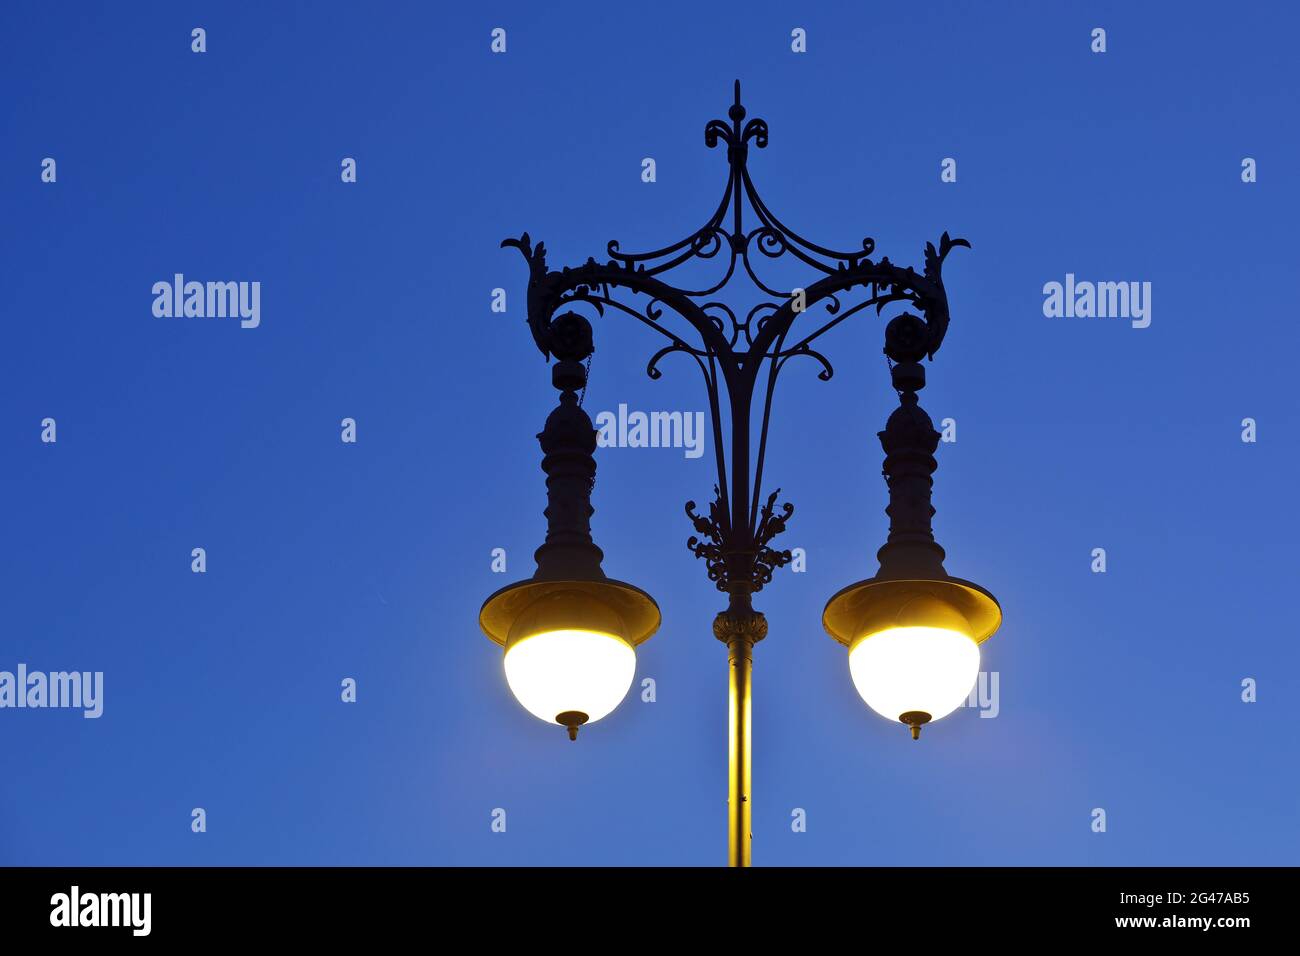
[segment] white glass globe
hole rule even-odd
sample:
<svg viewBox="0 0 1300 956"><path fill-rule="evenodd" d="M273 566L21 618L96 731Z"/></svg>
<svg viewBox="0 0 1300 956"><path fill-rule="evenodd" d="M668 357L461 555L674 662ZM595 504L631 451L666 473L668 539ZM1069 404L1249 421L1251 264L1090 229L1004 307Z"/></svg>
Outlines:
<svg viewBox="0 0 1300 956"><path fill-rule="evenodd" d="M951 629L925 626L892 627L870 635L854 644L849 653L851 676L858 691L866 703L883 717L896 722L903 713L918 711L928 713L933 721L952 713L967 698L979 674L980 655L977 643L968 635Z"/></svg>
<svg viewBox="0 0 1300 956"><path fill-rule="evenodd" d="M599 631L567 629L543 632L523 639L511 645L505 653L504 666L508 684L519 702L530 712L544 721L555 723L558 714L573 711L586 714L588 723L601 719L613 710L625 696L633 680L636 662L634 649L619 637Z"/></svg>

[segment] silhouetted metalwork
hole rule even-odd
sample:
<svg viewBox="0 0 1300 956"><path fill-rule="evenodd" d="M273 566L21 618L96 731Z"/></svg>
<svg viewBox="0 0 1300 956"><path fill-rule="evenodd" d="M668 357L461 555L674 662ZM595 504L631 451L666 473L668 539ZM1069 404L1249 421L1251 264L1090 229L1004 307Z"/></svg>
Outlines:
<svg viewBox="0 0 1300 956"><path fill-rule="evenodd" d="M769 546L794 514L791 504L777 504L779 489L762 498L766 447L775 383L789 359L806 356L820 365L819 379L831 379L832 363L813 345L826 333L858 312L899 303L916 309L892 320L886 348L902 403L881 435L890 494L891 534L880 556L891 567L942 568L943 553L930 532L930 478L937 435L914 395L925 380L920 358L936 355L949 325L949 312L941 272L949 251L968 242L947 236L926 245L923 272L874 257L875 241L865 237L857 251L837 252L804 239L778 219L759 196L747 167L750 147L767 148L770 130L764 119L747 119L738 81L727 121L714 119L705 126L705 146L725 145L729 172L722 200L704 225L680 241L648 253L624 253L616 240L607 245L607 260L553 270L547 266L545 245L526 234L501 244L518 249L528 263L527 323L543 356L556 356L555 380L562 401L541 435L548 481L548 538L538 553L539 575L599 570L600 554L588 531L590 481L594 476L595 430L575 399L582 359L591 354L590 324L570 308L585 305L602 317L609 310L631 316L668 340L646 364L650 378L660 378L659 361L676 352L692 357L703 376L709 404L718 479L707 513L697 513L695 501L685 506L695 531L687 547L706 564L708 576L731 600L713 627L720 640L754 642L766 634L766 623L752 607L751 595L770 581L774 570L790 562L790 553ZM763 278L759 263L788 256L810 268L812 281L802 288L780 289ZM726 303L713 299L741 269L768 298L739 315ZM700 288L682 288L671 283L672 273L691 260L718 261L719 279ZM751 441L753 401L761 380L762 407L756 445ZM679 334L662 321L666 309L678 315L695 335ZM617 293L647 297L639 307ZM795 332L796 320L812 330Z"/></svg>
<svg viewBox="0 0 1300 956"><path fill-rule="evenodd" d="M557 317L552 324L551 342L557 362L552 368L552 384L560 392L559 403L548 417L542 432L537 436L543 452L542 470L547 474L547 534L544 542L535 552L537 580L587 580L604 578L601 549L594 543L590 530L590 515L594 512L589 500L596 470L594 455L598 435L587 413L581 407L577 393L587 385L587 371L582 362L594 352L590 325L583 317L570 313Z"/></svg>
<svg viewBox="0 0 1300 956"><path fill-rule="evenodd" d="M919 404L917 392L925 386L925 368L919 361L925 354L924 324L915 316L905 314L891 320L886 329L886 353L891 361L891 381L899 396L899 407L889 416L885 429L877 434L886 455L882 468L888 484L890 528L887 542L877 551L881 566L876 578L927 580L947 577L943 564L945 551L934 539L931 522L935 512L931 502L932 476L938 465L934 455L941 437L929 416Z"/></svg>

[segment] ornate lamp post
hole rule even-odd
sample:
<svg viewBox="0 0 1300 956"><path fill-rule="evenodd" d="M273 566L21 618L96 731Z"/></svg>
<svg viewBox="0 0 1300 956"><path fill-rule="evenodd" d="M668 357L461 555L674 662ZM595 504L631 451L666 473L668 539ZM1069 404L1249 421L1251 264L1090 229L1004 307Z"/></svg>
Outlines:
<svg viewBox="0 0 1300 956"><path fill-rule="evenodd" d="M849 650L851 676L863 697L876 712L909 726L915 739L922 725L946 715L965 699L978 674L980 643L996 631L1002 616L997 602L984 588L948 575L931 530L931 487L939 436L915 395L926 383L922 358L934 359L950 320L940 269L952 248L970 244L944 234L937 247L927 243L923 273L872 257L875 241L863 239L861 251L836 252L803 239L777 219L759 197L746 167L750 146L767 147L768 125L746 117L738 80L728 122L713 119L705 127L706 146L726 145L729 173L722 201L705 225L677 243L649 253L622 253L616 240L608 243L607 260L554 271L527 234L501 244L519 249L529 266L528 325L543 356L557 358L551 378L561 397L539 437L547 481L547 537L536 553L537 573L488 597L479 624L504 649L507 679L522 704L538 717L568 727L569 735L614 709L634 677L634 647L655 632L661 619L655 601L637 587L605 578L589 526L597 433L578 398L593 349L591 323L572 308L603 316L608 311L629 315L667 340L646 365L650 378L660 378L659 361L673 352L688 355L701 370L708 396L718 480L706 515L685 504L696 533L686 542L729 603L713 620L713 634L727 646L729 659L729 864L750 865L752 656L754 645L767 635L767 621L751 599L791 557L769 546L794 513L791 504L777 505L779 489L762 498L766 443L776 381L788 360L804 356L819 363L822 381L833 376L831 364L813 345L823 334L859 312L900 304L921 314L904 312L887 323L884 348L900 403L881 433L891 526L876 575L836 593L823 612L823 627ZM774 260L788 256L810 268L812 281L804 288L778 289L759 276L759 256ZM714 297L740 267L765 298L743 316ZM671 284L671 272L691 260L718 260L721 279L698 290ZM666 308L686 322L696 335L688 341L661 322ZM763 402L756 448L751 439L753 402L757 392ZM619 290L647 297L640 308L616 296ZM815 323L799 317L816 307L823 313Z"/></svg>

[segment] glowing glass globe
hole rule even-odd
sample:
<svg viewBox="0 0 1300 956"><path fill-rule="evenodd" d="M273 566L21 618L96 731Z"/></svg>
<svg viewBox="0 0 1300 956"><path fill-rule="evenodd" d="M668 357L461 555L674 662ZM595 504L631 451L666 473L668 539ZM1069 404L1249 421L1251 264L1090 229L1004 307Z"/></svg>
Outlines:
<svg viewBox="0 0 1300 956"><path fill-rule="evenodd" d="M648 594L629 584L606 578L555 580L534 578L509 585L488 598L481 609L479 622L486 635L504 649L503 665L509 688L522 706L540 720L565 727L574 741L581 726L604 718L624 699L635 676L637 646L656 632L662 619L657 605Z"/></svg>
<svg viewBox="0 0 1300 956"><path fill-rule="evenodd" d="M542 720L567 725L576 735L576 726L597 721L610 713L625 697L635 675L636 657L633 647L619 636L601 631L573 629L558 629L538 633L511 643L505 652L504 667L510 689L527 710Z"/></svg>
<svg viewBox="0 0 1300 956"><path fill-rule="evenodd" d="M852 679L860 695L874 711L892 721L901 720L913 727L915 737L921 724L947 716L965 701L977 679L980 665L980 651L975 640L962 631L935 626L899 626L884 629L861 638L850 648L849 661Z"/></svg>

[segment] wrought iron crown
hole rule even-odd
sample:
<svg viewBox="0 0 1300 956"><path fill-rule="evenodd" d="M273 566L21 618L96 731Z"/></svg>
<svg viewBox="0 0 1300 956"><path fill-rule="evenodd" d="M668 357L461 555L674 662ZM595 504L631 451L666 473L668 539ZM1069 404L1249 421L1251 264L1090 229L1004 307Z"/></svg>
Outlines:
<svg viewBox="0 0 1300 956"><path fill-rule="evenodd" d="M528 263L527 323L542 355L566 361L590 354L589 338L576 351L569 339L584 338L582 317L568 310L577 307L601 317L609 310L632 316L668 341L646 363L649 377L660 379L659 363L669 353L690 355L703 374L709 402L718 478L708 515L697 515L693 501L685 507L697 533L687 544L707 564L709 578L743 606L791 556L768 546L794 512L791 504L775 505L779 488L760 506L767 434L776 379L789 360L803 355L819 363L822 381L834 375L830 361L813 345L822 335L852 316L873 306L877 315L898 302L920 313L897 326L909 334L904 350L933 358L945 337L950 313L940 271L951 248L970 244L944 233L937 245L926 243L923 272L874 258L875 240L864 237L859 250L841 253L810 242L785 225L761 200L748 170L749 147L767 148L770 128L762 118L747 119L737 79L727 120L711 119L704 128L707 148L725 145L729 172L722 199L706 223L685 238L653 252L624 253L615 239L607 244L607 260L553 270L548 267L544 243L533 244L527 232L501 244L518 249ZM762 277L759 262L788 257L812 270L808 285L784 289ZM715 297L741 270L760 293L761 302L739 312ZM721 277L696 289L673 284L673 273L692 262L716 263ZM762 407L756 457L751 478L750 441L753 396L764 368ZM797 318L817 307L819 318L806 333L793 331ZM680 334L663 321L668 310L690 326ZM618 297L620 291L647 298L639 307Z"/></svg>

